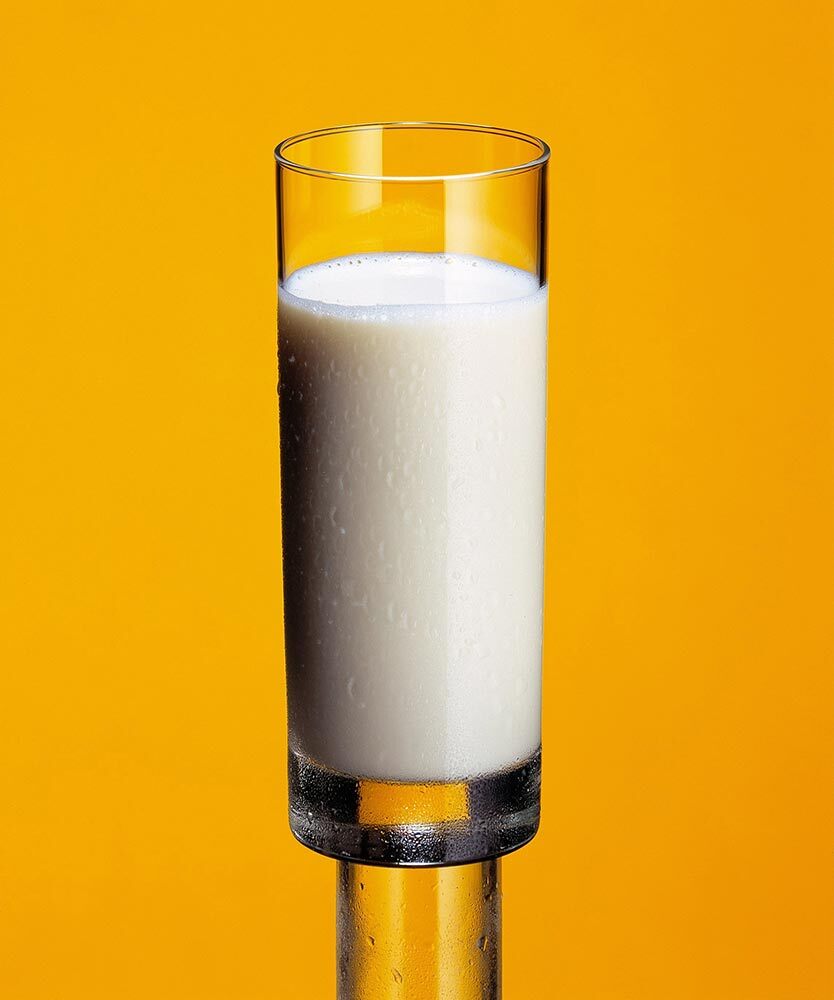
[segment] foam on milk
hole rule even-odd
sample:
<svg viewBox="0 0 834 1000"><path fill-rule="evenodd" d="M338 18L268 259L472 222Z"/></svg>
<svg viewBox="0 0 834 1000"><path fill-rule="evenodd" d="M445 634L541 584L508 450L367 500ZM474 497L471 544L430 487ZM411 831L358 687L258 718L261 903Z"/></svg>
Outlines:
<svg viewBox="0 0 834 1000"><path fill-rule="evenodd" d="M361 777L401 780L456 780L494 772L531 756L540 744L540 703L547 294L532 274L479 258L445 254L391 253L343 258L299 269L279 289L279 348L286 645L291 747L322 765Z"/></svg>

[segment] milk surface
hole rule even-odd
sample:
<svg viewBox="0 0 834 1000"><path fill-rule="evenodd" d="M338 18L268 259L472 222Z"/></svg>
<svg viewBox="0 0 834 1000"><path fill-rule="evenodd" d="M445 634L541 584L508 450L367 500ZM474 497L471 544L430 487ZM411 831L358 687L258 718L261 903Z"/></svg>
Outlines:
<svg viewBox="0 0 834 1000"><path fill-rule="evenodd" d="M406 781L457 780L491 773L528 758L540 745L547 292L532 274L476 257L411 253L362 255L317 264L292 273L279 291L279 357L285 623L291 747L321 764L353 776Z"/></svg>

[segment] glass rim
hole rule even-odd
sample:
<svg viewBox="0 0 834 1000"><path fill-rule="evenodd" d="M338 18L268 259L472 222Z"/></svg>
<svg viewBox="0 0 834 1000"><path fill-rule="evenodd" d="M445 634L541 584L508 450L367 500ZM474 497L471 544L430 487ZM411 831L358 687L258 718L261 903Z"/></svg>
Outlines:
<svg viewBox="0 0 834 1000"><path fill-rule="evenodd" d="M549 145L542 139L531 134L516 130L473 123L429 121L411 121L403 120L332 126L291 135L280 142L274 152L277 164L285 169L315 177L353 181L430 183L498 177L531 171L546 164L552 154ZM526 143L538 151L537 155L520 163L488 170L427 175L371 174L362 174L343 171L335 171L309 166L296 162L288 157L287 151L299 143L323 137L354 132L379 131L407 128L446 131L465 131L506 137Z"/></svg>

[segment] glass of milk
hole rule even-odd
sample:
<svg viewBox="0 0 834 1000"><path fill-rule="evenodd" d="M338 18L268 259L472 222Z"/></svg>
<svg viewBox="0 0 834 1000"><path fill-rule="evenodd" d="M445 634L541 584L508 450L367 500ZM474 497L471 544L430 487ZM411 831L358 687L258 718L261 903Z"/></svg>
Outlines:
<svg viewBox="0 0 834 1000"><path fill-rule="evenodd" d="M461 124L397 122L326 129L288 138L276 149L279 259L279 391L285 643L289 717L290 823L296 838L317 851L345 860L411 866L463 863L498 856L521 846L535 834L539 819L547 314L545 221L548 148L542 140L510 130Z"/></svg>

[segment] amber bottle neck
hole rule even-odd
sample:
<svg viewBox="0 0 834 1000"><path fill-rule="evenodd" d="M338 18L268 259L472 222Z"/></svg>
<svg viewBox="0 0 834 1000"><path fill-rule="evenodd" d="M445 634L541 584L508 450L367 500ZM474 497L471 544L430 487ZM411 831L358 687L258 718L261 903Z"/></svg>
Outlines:
<svg viewBox="0 0 834 1000"><path fill-rule="evenodd" d="M337 960L338 1000L499 1000L501 993L501 914L500 861L493 861L452 867L417 869L376 867L347 863L339 863L337 899Z"/></svg>

